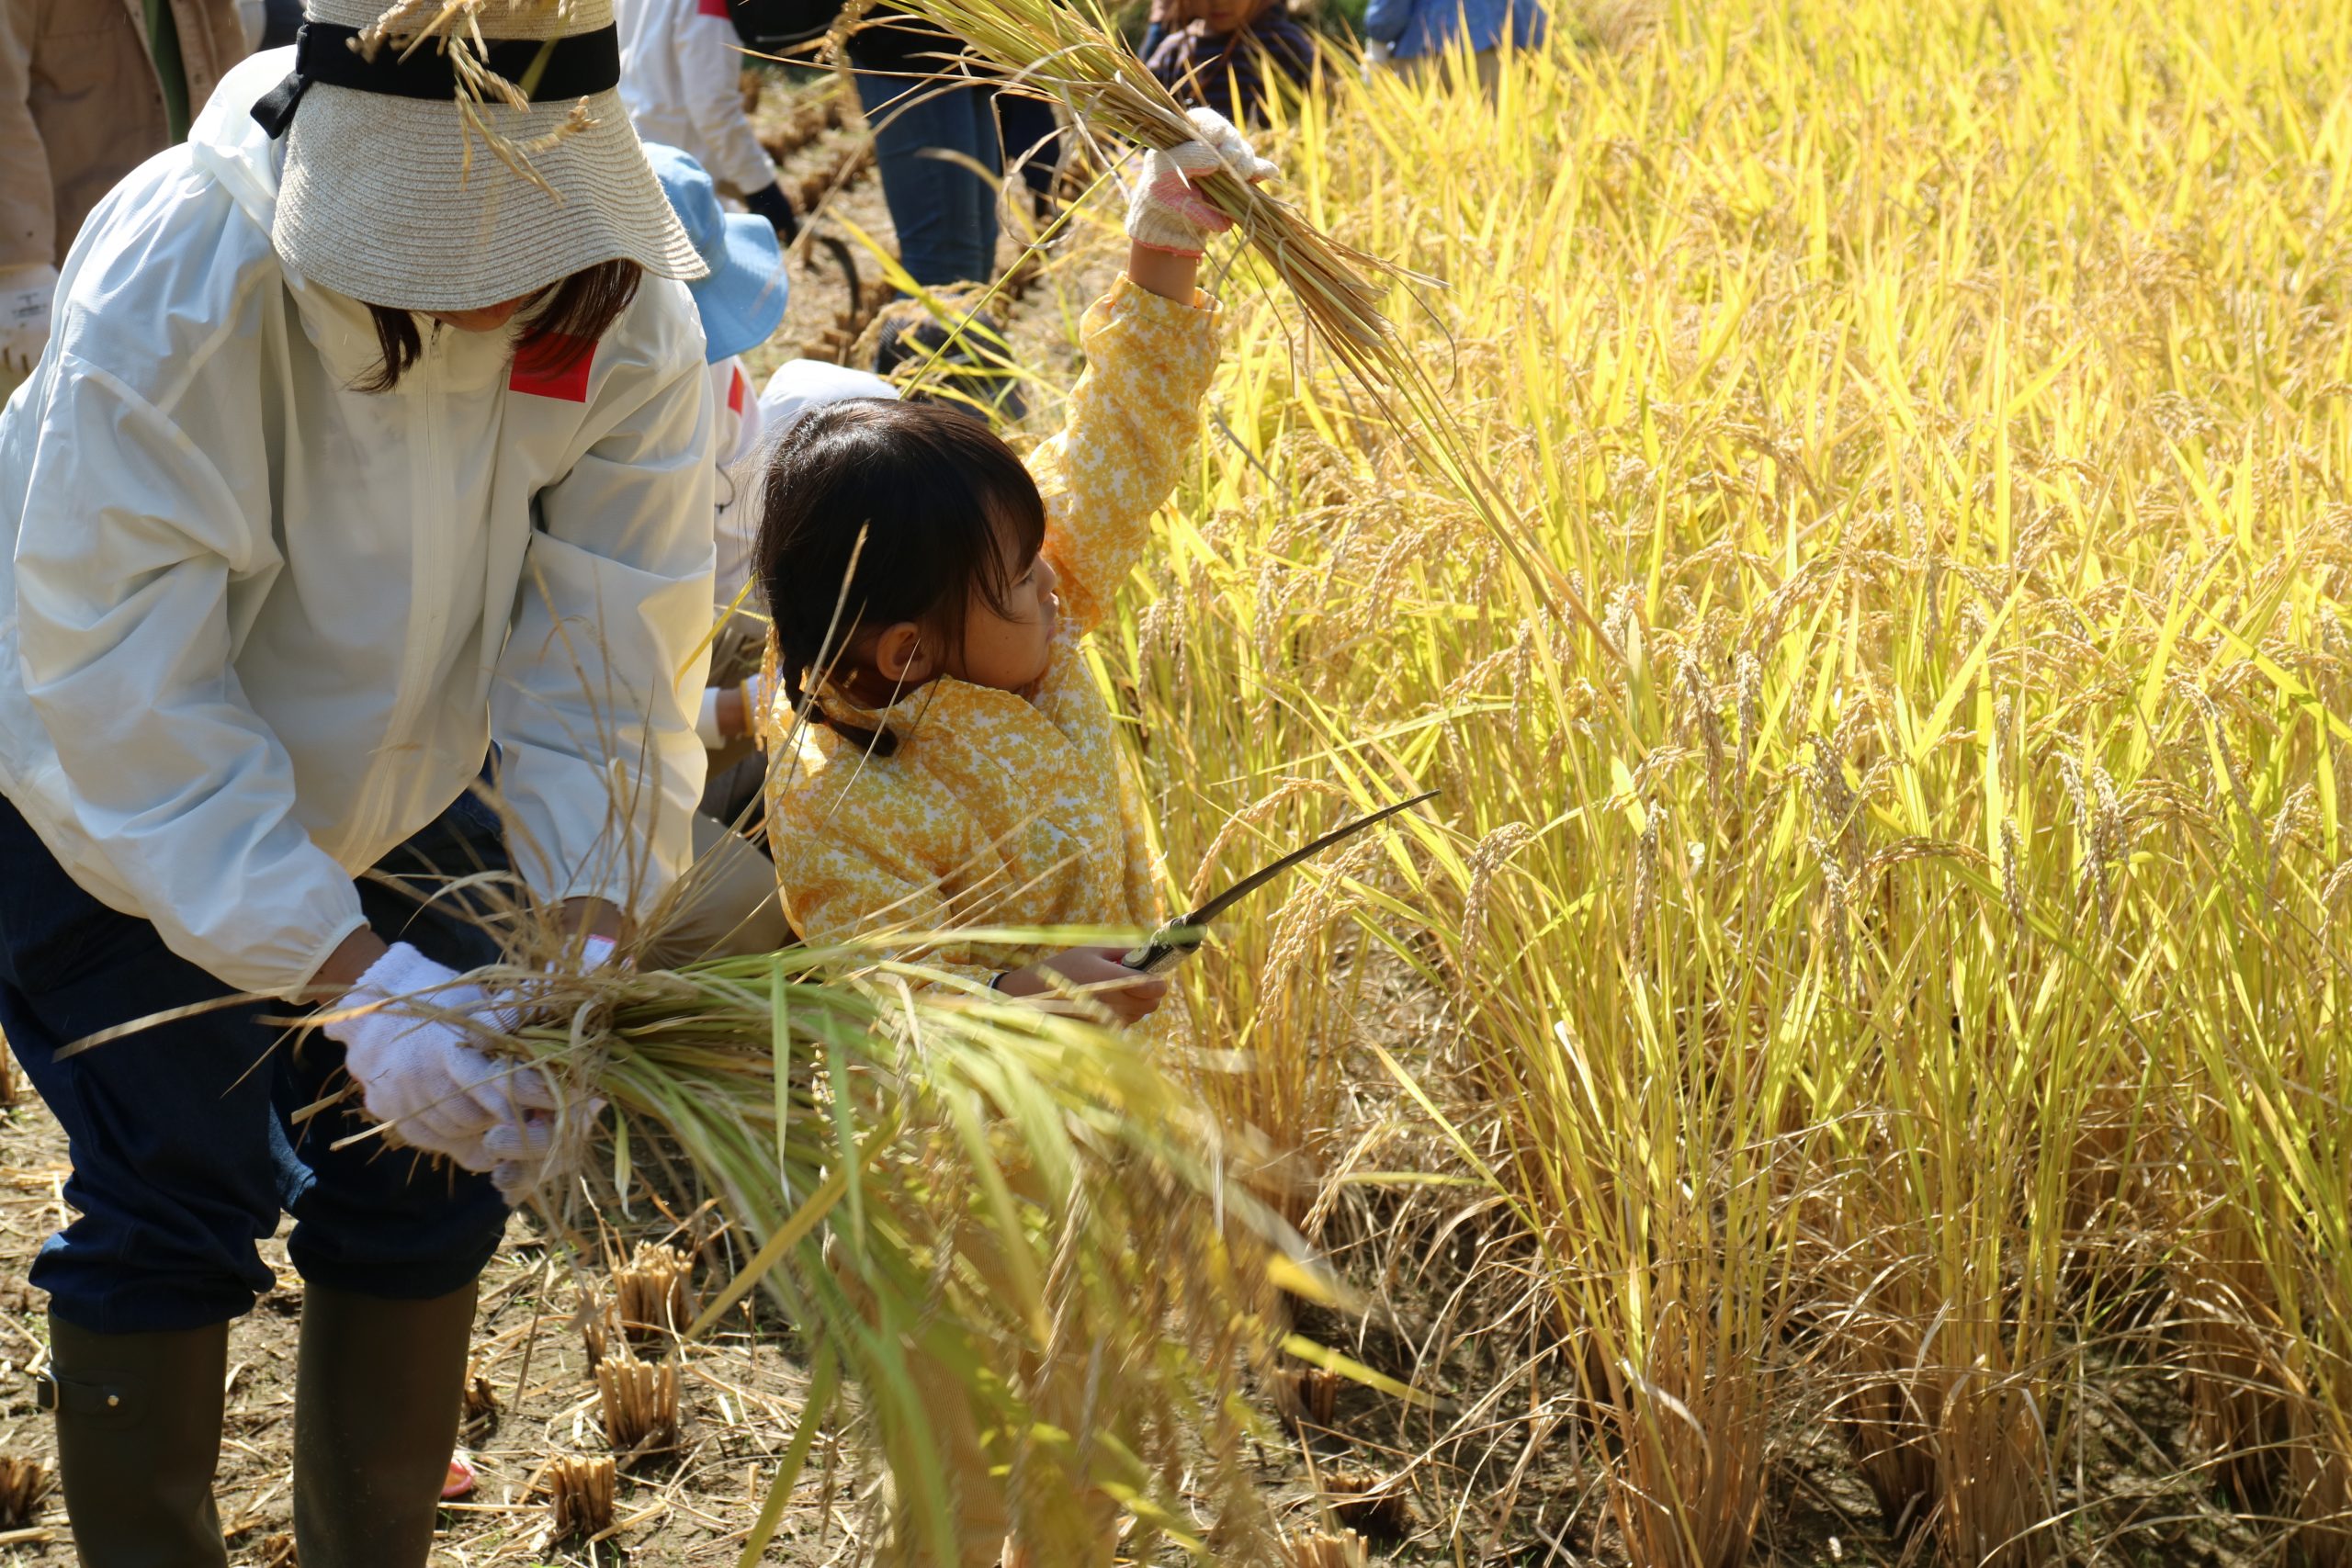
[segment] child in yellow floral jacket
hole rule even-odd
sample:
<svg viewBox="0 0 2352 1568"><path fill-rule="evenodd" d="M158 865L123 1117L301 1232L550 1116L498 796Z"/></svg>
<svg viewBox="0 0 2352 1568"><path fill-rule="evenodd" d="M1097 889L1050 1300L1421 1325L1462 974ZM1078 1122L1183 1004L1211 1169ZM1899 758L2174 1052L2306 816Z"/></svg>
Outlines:
<svg viewBox="0 0 2352 1568"><path fill-rule="evenodd" d="M974 418L941 406L862 400L804 414L777 447L766 479L759 570L775 627L780 693L770 731L780 741L801 715L810 720L798 748L772 767L768 829L786 913L811 943L881 929L932 932L983 925L1153 926L1161 916L1159 881L1110 712L1083 661L1079 639L1106 615L1190 450L1216 354L1215 306L1195 287L1204 236L1227 226L1187 177L1222 166L1254 181L1274 173L1223 118L1194 110L1200 140L1149 156L1130 206L1128 271L1083 320L1086 367L1063 428L1027 466ZM953 941L922 950L923 960L1017 997L1079 987L1131 1023L1159 1005L1165 983L1123 968L1117 948L1066 949L1005 973Z"/></svg>

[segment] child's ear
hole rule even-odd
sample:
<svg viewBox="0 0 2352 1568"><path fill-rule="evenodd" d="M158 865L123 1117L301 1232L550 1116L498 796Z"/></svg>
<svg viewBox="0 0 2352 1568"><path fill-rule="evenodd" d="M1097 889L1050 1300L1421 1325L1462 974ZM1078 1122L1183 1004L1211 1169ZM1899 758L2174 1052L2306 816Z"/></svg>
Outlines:
<svg viewBox="0 0 2352 1568"><path fill-rule="evenodd" d="M927 680L934 672L932 661L924 649L922 628L915 622L900 622L889 626L877 634L871 659L876 673L894 685L911 686Z"/></svg>

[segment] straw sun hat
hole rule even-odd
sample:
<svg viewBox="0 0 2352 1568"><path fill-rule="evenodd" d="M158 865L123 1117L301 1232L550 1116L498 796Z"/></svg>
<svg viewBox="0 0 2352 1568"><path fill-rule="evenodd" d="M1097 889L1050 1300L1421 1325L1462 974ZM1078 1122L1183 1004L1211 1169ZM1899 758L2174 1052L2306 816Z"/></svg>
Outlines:
<svg viewBox="0 0 2352 1568"><path fill-rule="evenodd" d="M286 142L272 240L294 272L367 303L419 310L469 310L516 299L600 262L627 258L659 276L694 280L707 269L666 202L617 95L618 51L609 0L411 0L386 12L386 0L308 0L293 73L254 107L255 118ZM532 100L515 107L444 48L441 35L418 41L400 24L412 14L423 24L454 9L462 16L455 34L488 44L481 62ZM385 41L361 36L381 17L389 22Z"/></svg>

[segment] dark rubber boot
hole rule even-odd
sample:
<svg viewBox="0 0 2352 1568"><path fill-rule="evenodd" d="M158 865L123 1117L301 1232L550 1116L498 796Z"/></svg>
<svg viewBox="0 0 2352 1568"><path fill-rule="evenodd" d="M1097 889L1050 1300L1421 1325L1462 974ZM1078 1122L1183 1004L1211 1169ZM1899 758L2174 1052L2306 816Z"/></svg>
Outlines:
<svg viewBox="0 0 2352 1568"><path fill-rule="evenodd" d="M294 1443L294 1532L301 1568L423 1568L427 1559L461 1410L463 1379L476 1302L475 1285L427 1302L384 1300L306 1283L300 1326Z"/></svg>
<svg viewBox="0 0 2352 1568"><path fill-rule="evenodd" d="M41 1397L56 1410L60 1474L76 1550L83 1568L224 1568L227 1559L212 1494L222 1426L229 1325L170 1333L100 1335L51 1314L51 1366Z"/></svg>

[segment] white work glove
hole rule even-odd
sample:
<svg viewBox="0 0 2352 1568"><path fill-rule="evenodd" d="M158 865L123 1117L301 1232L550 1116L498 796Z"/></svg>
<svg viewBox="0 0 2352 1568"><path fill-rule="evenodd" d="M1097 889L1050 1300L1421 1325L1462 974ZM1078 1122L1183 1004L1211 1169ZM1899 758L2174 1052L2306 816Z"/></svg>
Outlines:
<svg viewBox="0 0 2352 1568"><path fill-rule="evenodd" d="M740 683L744 728L741 735L727 735L720 718L719 705L724 687L705 687L695 726L697 737L707 752L724 750L733 739L756 738L760 732L767 693L764 679L755 671Z"/></svg>
<svg viewBox="0 0 2352 1568"><path fill-rule="evenodd" d="M0 371L21 377L28 376L43 352L50 333L51 304L59 276L54 267L44 265L0 270Z"/></svg>
<svg viewBox="0 0 2352 1568"><path fill-rule="evenodd" d="M558 1105L550 1087L537 1069L493 1059L468 1043L469 1031L444 1015L469 1017L487 1032L503 1032L514 1025L516 1012L402 942L390 946L339 1003L322 1032L345 1046L347 1069L361 1087L368 1111L394 1128L405 1143L445 1156L469 1169L489 1172L503 1165L537 1165L552 1144L552 1122L529 1119L530 1111L553 1111Z"/></svg>
<svg viewBox="0 0 2352 1568"><path fill-rule="evenodd" d="M1232 123L1210 109L1196 107L1188 112L1198 137L1165 152L1149 152L1129 204L1125 228L1129 237L1144 246L1182 255L1200 256L1208 236L1230 229L1232 220L1209 204L1194 183L1198 176L1220 169L1253 185L1279 175L1278 166L1260 157Z"/></svg>
<svg viewBox="0 0 2352 1568"><path fill-rule="evenodd" d="M493 1185L509 1205L517 1205L547 1179L562 1157L553 1145L554 1119L548 1109L526 1109L519 1129L501 1126L484 1136L486 1151L499 1158L491 1170ZM580 972L593 974L613 959L616 945L612 938L591 934L583 939ZM586 1120L592 1122L603 1111L605 1101L592 1099L586 1109Z"/></svg>

